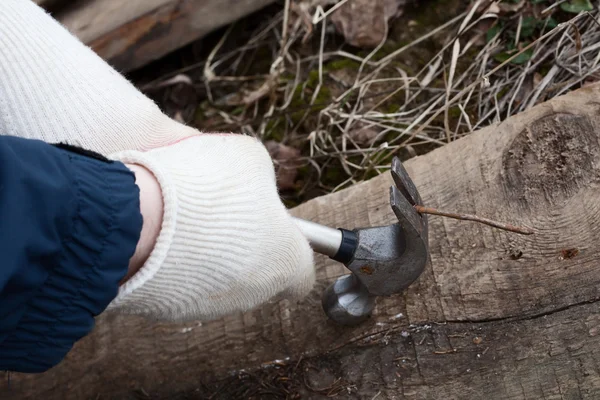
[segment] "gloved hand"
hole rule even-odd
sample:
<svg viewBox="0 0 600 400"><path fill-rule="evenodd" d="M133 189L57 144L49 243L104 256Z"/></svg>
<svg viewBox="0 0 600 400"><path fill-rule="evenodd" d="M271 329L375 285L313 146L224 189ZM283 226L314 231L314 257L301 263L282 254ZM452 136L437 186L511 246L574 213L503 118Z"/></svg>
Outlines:
<svg viewBox="0 0 600 400"><path fill-rule="evenodd" d="M162 190L165 210L162 228L154 250L141 270L123 285L119 295L110 307L168 319L211 318L254 307L279 294L296 297L306 294L311 288L314 278L311 249L299 230L295 227L278 196L271 159L262 145L251 137L226 134L196 136L182 140L178 143L146 152L126 151L112 157L125 163L140 165L151 171L157 178Z"/></svg>
<svg viewBox="0 0 600 400"><path fill-rule="evenodd" d="M1 0L0 8L0 131L5 134L54 142L64 142L102 153L125 163L141 165L154 174L162 192L164 208L162 224L156 245L142 268L121 287L119 294L109 308L170 320L211 319L233 312L250 309L278 295L301 296L307 293L314 283L313 254L307 241L294 223L278 196L272 161L263 145L253 138L234 134L218 135L202 134L165 116L156 105L30 0Z"/></svg>

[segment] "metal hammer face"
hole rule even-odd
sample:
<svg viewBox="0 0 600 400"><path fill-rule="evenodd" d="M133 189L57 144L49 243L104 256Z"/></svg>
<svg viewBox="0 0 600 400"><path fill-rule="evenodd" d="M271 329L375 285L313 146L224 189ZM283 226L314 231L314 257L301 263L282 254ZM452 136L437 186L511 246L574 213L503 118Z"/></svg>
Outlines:
<svg viewBox="0 0 600 400"><path fill-rule="evenodd" d="M399 222L390 225L349 230L330 228L304 221L299 224L316 252L328 255L334 260L342 262L353 273L340 278L326 289L323 295L322 304L327 315L336 322L346 325L354 325L363 321L369 317L374 307L375 296L386 296L400 293L412 284L422 273L429 259L428 234L428 224L427 217L418 213L413 205L423 205L422 200L414 184L399 159L393 158L391 172L394 183L390 188L390 205Z"/></svg>

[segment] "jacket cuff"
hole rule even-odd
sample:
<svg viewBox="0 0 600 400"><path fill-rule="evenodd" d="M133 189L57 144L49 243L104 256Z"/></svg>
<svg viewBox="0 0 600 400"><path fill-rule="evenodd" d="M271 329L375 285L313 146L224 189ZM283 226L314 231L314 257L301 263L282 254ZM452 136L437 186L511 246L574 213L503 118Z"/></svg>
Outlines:
<svg viewBox="0 0 600 400"><path fill-rule="evenodd" d="M57 212L54 221L69 221L60 241L59 253L38 265L27 266L31 273L47 274L42 284L6 318L0 318L0 369L23 372L42 372L59 363L71 349L75 343L90 332L94 326L94 317L103 312L118 292L119 283L127 273L129 261L135 251L142 227L142 219L139 202L139 189L135 183L135 176L123 163L106 160L84 151L78 152L66 146L58 149L54 147L53 163L62 174L56 177L57 193L44 193L50 196L64 196L62 200L68 207L58 209L46 208L45 213Z"/></svg>

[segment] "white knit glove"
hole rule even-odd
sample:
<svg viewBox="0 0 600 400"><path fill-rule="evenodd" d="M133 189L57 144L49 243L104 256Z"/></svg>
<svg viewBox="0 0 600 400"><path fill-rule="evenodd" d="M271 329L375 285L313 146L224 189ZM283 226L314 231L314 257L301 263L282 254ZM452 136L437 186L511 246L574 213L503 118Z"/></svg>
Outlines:
<svg viewBox="0 0 600 400"><path fill-rule="evenodd" d="M164 206L163 222L157 243L145 265L121 287L120 293L109 308L168 320L209 319L252 308L278 295L301 296L307 293L314 283L313 252L278 197L273 164L263 145L252 138L240 135L214 135L202 134L165 116L155 104L29 0L0 0L0 133L55 142L66 142L105 154L120 161L144 166L156 176L162 191Z"/></svg>
<svg viewBox="0 0 600 400"><path fill-rule="evenodd" d="M121 288L120 294L110 306L129 312L176 320L195 318L210 319L233 312L252 308L280 294L292 297L304 296L311 289L314 279L312 252L305 238L293 223L278 196L272 162L263 145L248 136L227 135L202 135L186 139L172 145L147 152L126 151L113 156L120 161L144 166L156 176L162 190L165 210L163 225L155 249L141 270Z"/></svg>

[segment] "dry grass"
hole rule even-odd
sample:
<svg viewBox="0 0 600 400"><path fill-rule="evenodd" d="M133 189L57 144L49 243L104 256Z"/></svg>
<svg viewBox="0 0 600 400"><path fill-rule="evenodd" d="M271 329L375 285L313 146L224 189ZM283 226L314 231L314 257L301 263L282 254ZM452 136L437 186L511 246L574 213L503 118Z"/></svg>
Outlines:
<svg viewBox="0 0 600 400"><path fill-rule="evenodd" d="M284 1L282 8L246 37L245 42L226 45L235 34L235 27L229 28L212 49L207 58L146 85L148 91L171 85L173 76L183 74L206 98L200 109L178 115L205 130L236 131L259 137L265 141L273 140L303 150L293 167L301 171L292 197L298 201L320 194L331 192L386 171L393 154L404 159L430 151L486 126L496 123L546 100L598 79L600 38L599 12L581 13L551 29L546 27L536 39L501 63L495 57L507 43L500 33L486 42L486 32L498 20L508 21L506 29L515 29L518 43L524 16L516 12L508 16L488 1L477 0L450 18L403 45L390 39L369 52L346 48L335 34L323 1L313 0ZM556 7L535 10L541 21L548 21ZM426 59L414 63L415 55L426 54ZM530 56L526 62L514 63L524 54ZM402 23L410 25L410 15Z"/></svg>

